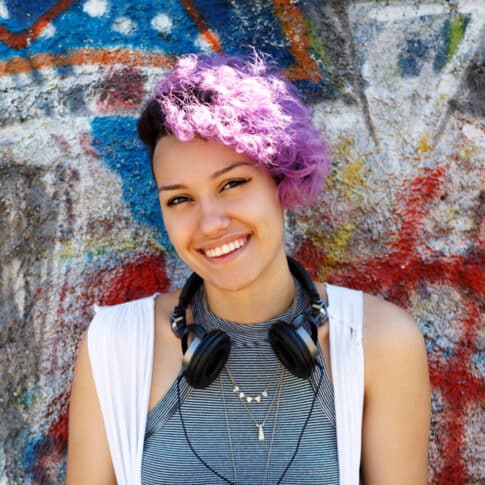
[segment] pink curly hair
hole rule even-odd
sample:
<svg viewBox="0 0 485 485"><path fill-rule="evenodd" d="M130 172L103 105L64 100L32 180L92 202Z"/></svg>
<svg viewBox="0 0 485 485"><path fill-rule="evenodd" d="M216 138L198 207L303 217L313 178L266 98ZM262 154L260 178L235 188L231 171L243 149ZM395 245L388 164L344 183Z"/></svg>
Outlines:
<svg viewBox="0 0 485 485"><path fill-rule="evenodd" d="M295 87L277 71L276 66L255 52L249 59L220 55L192 54L180 57L171 72L155 86L153 97L144 110L138 123L138 132L143 142L151 148L152 153L159 138L167 134L172 134L182 141L188 141L198 136L204 139L216 140L254 159L256 164L268 170L278 184L278 195L283 206L289 208L308 206L316 199L322 187L323 179L329 170L329 158L327 145L316 129L312 126L310 113L300 99Z"/></svg>

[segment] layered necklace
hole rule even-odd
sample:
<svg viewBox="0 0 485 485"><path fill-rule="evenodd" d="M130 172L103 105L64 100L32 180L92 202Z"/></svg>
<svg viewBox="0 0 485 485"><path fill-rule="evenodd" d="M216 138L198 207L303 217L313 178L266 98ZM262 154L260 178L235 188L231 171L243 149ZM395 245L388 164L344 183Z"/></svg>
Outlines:
<svg viewBox="0 0 485 485"><path fill-rule="evenodd" d="M276 400L276 396L278 395L277 409L279 406L279 396L280 398L284 372L284 367L281 365L279 380L277 386L264 417L261 423L258 423L256 419L250 410L248 404L253 402L256 403L260 403L263 399L268 397L268 393L274 382L278 373L278 369L276 369L271 378L270 381L264 390L259 394L253 397L252 397L241 391L239 386L235 382L233 377L228 367L226 365L225 369L229 379L233 387L233 392L238 396L241 403L258 430L258 441L265 441L264 427Z"/></svg>
<svg viewBox="0 0 485 485"><path fill-rule="evenodd" d="M276 368L267 385L259 394L254 395L250 395L242 390L235 380L227 364L225 370L232 386L232 390L239 400L241 404L258 431L258 441L261 442L265 441L264 427L267 423L273 408L275 408L270 442L267 455L262 483L265 485L269 468L277 424L281 399L285 369L282 365ZM232 437L231 428L229 420L225 395L225 391L222 377L220 375L219 379L220 383L224 414L225 418L234 476L236 485L238 484L238 477L232 442ZM263 419L259 422L249 408L250 403L259 404L268 398L270 391L277 380L276 386ZM296 312L297 298L297 292L296 290L291 309L290 321L292 321ZM208 311L207 304L204 300L206 313ZM295 281L295 288L299 288L298 287Z"/></svg>
<svg viewBox="0 0 485 485"><path fill-rule="evenodd" d="M267 455L262 484L265 485L270 464L273 445L278 418L281 399L281 394L283 386L283 382L285 369L282 365L279 374L279 381L262 422L258 423L256 419L251 412L248 406L248 402L240 397L242 405L258 430L258 441L265 441L264 431L263 430L275 402L276 406L274 416L270 443ZM237 470L232 441L232 434L227 409L223 379L219 378L220 383L222 400L227 432L233 470L235 485L239 484ZM230 373L226 366L227 373L230 377ZM233 383L232 375L229 379ZM274 377L278 371L275 371ZM233 392L238 392L233 389ZM268 385L268 391L270 386Z"/></svg>

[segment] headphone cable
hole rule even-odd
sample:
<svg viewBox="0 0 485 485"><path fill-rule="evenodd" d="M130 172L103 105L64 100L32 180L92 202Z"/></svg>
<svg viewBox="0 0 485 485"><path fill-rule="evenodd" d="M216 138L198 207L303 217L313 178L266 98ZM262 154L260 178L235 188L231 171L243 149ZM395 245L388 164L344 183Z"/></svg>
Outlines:
<svg viewBox="0 0 485 485"><path fill-rule="evenodd" d="M295 450L291 458L282 474L276 484L279 485L283 479L293 462L298 452L302 439L305 430L312 414L313 410L323 377L323 373L324 374L322 365L317 361L316 364L320 370L320 376L316 391L315 391L311 406L308 414L302 429L299 436Z"/></svg>
<svg viewBox="0 0 485 485"><path fill-rule="evenodd" d="M198 460L208 469L214 474L218 477L223 480L230 485L235 485L231 481L215 470L202 459L196 451L192 445L188 436L188 435L182 413L182 409L180 397L180 381L185 375L184 371L177 379L177 394L179 409L179 413L185 438L191 450Z"/></svg>

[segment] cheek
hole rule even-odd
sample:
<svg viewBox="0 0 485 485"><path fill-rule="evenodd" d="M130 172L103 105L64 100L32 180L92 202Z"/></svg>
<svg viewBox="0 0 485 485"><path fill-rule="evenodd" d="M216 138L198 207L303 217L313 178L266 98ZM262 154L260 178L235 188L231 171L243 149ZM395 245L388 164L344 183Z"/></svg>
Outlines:
<svg viewBox="0 0 485 485"><path fill-rule="evenodd" d="M284 221L284 209L280 201L277 189L275 185L271 184L267 191L263 191L264 195L259 202L260 206L266 208L265 212L267 217L272 219L274 223L279 223Z"/></svg>
<svg viewBox="0 0 485 485"><path fill-rule="evenodd" d="M195 215L192 211L174 210L167 209L161 211L165 229L169 239L180 258L184 260L183 253L187 251L197 233L197 220Z"/></svg>
<svg viewBox="0 0 485 485"><path fill-rule="evenodd" d="M249 206L246 206L245 213L249 219L248 220L253 221L264 236L270 238L283 239L284 235L284 210L280 203L278 196L270 192L264 192L264 196L262 193L259 197L254 197Z"/></svg>
<svg viewBox="0 0 485 485"><path fill-rule="evenodd" d="M275 190L271 197L271 201L268 201L268 207L267 216L271 219L270 223L271 223L274 230L278 232L278 237L284 238L285 224L285 211L280 201L277 191Z"/></svg>

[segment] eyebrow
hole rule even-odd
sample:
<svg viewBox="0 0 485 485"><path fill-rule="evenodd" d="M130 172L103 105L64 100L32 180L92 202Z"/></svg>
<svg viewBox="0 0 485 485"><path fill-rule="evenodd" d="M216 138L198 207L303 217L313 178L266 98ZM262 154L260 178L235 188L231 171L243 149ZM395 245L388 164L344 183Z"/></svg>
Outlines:
<svg viewBox="0 0 485 485"><path fill-rule="evenodd" d="M210 175L210 179L214 180L228 172L240 166L247 165L252 166L253 164L249 162L245 161L237 161L217 171ZM171 185L163 185L158 187L158 192L164 191L179 190L189 188L183 184L173 184Z"/></svg>

